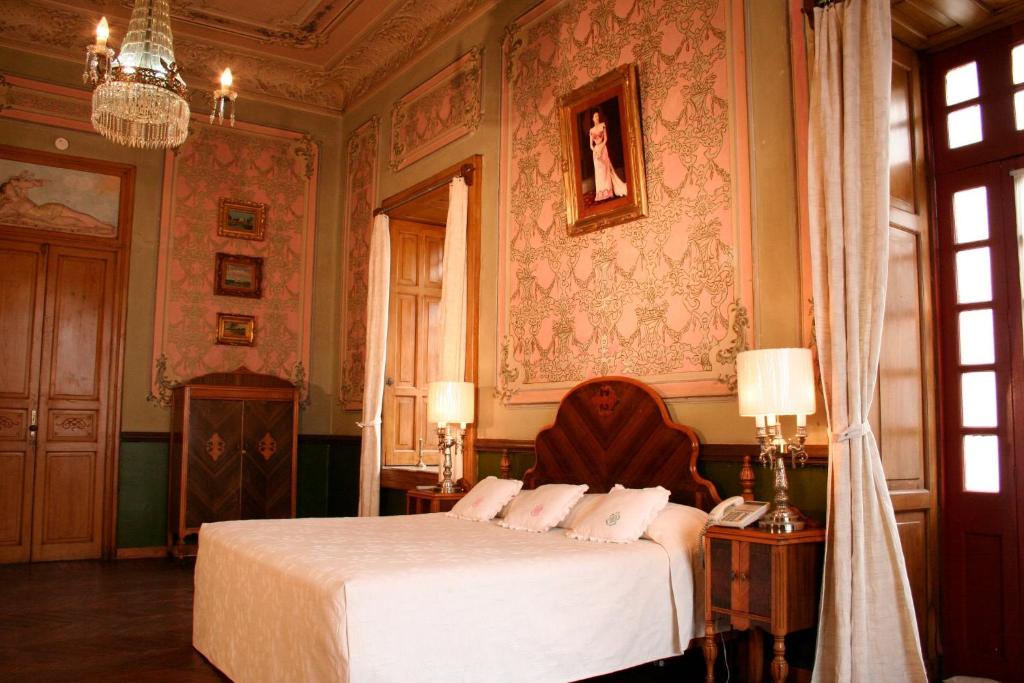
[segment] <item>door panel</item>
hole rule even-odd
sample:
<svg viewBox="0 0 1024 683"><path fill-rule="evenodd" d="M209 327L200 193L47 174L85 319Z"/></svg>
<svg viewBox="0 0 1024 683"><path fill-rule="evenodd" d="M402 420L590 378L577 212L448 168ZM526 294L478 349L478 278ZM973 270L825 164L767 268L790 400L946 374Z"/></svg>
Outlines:
<svg viewBox="0 0 1024 683"><path fill-rule="evenodd" d="M293 406L292 402L274 401L246 402L244 406L242 429L244 442L242 462L241 515L246 519L285 518L292 516L292 434Z"/></svg>
<svg viewBox="0 0 1024 683"><path fill-rule="evenodd" d="M938 542L937 413L934 387L936 375L933 285L931 258L933 236L928 209L920 62L915 52L894 41L890 117L890 213L888 279L878 382L870 419L878 444L897 524L925 659L930 672L936 675L938 663Z"/></svg>
<svg viewBox="0 0 1024 683"><path fill-rule="evenodd" d="M76 253L54 253L52 257L56 272L52 276L50 290L53 294L53 342L50 350L49 395L51 399L60 398L98 400L100 387L99 377L103 368L102 349L106 330L104 326L104 302L111 279L110 259L100 255L87 255Z"/></svg>
<svg viewBox="0 0 1024 683"><path fill-rule="evenodd" d="M242 441L241 434L243 403L237 400L193 399L188 428L187 494L185 516L186 527L197 530L203 522L233 520L241 518L240 486Z"/></svg>
<svg viewBox="0 0 1024 683"><path fill-rule="evenodd" d="M426 400L428 383L437 377L439 364L440 320L440 301L444 236L443 228L394 219L391 223L392 241L392 276L386 376L392 381L385 386L383 416L384 466L416 464L418 458L419 442L423 440L424 463L435 464L439 461L436 446L436 435L426 422Z"/></svg>
<svg viewBox="0 0 1024 683"><path fill-rule="evenodd" d="M32 500L34 473L33 434L30 428L31 416L38 403L39 373L46 276L46 246L40 244L0 240L0 328L0 457L0 562L28 561L31 552Z"/></svg>
<svg viewBox="0 0 1024 683"><path fill-rule="evenodd" d="M945 478L943 539L945 663L950 674L981 676L1007 681L1019 672L1021 593L1016 499L1017 485L1016 431L1019 419L1014 405L1018 392L1015 363L1020 362L1020 288L1011 168L1024 166L1024 158L1005 163L998 162L944 174L937 179L937 204L940 233L938 260L941 268L942 308L948 326L943 338L944 366L944 472ZM983 279L974 272L969 279L959 272L959 254L984 249L990 289L984 300L962 302L957 290L957 278L974 280ZM957 242L957 221L965 222L968 216L955 212L955 201L982 187L987 211L970 213L971 220L978 221L987 213L984 239ZM974 327L959 328L960 316L989 312L995 322L993 334L979 335ZM992 465L980 479L976 477L974 440L992 440ZM989 373L995 380L990 392L970 390L964 395L965 377ZM988 426L975 424L966 413L974 406L992 404L995 420ZM971 352L964 358L961 348L987 346L985 358Z"/></svg>
<svg viewBox="0 0 1024 683"><path fill-rule="evenodd" d="M42 536L48 544L89 544L94 538L93 517L98 500L94 493L96 485L96 465L99 459L96 453L84 451L70 452L52 451L48 453L44 484L45 516L42 521L44 527Z"/></svg>
<svg viewBox="0 0 1024 683"><path fill-rule="evenodd" d="M113 308L117 263L116 252L52 246L48 253L45 315L43 329L40 386L46 389L39 402L39 427L36 457L33 546L32 557L37 560L99 558L102 552L103 532L104 489L108 471L108 434L99 426L107 423L110 351L113 340Z"/></svg>

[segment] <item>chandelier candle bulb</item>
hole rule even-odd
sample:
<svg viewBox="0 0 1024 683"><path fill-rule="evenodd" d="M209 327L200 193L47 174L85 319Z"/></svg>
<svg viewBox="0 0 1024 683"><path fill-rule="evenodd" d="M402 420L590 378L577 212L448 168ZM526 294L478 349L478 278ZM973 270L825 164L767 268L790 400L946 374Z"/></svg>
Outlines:
<svg viewBox="0 0 1024 683"><path fill-rule="evenodd" d="M109 26L104 16L96 26L96 43L86 47L86 63L83 75L83 82L95 87L109 78L115 54L114 50L107 46L107 41L109 37Z"/></svg>
<svg viewBox="0 0 1024 683"><path fill-rule="evenodd" d="M96 48L101 51L106 49L109 36L109 26L106 17L102 17L96 28Z"/></svg>

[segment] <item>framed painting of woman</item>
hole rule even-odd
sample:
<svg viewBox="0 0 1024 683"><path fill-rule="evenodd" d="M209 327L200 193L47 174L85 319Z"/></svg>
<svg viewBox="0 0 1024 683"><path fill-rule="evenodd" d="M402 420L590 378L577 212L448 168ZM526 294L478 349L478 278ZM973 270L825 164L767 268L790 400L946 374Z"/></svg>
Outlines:
<svg viewBox="0 0 1024 683"><path fill-rule="evenodd" d="M631 221L647 215L647 198L639 108L637 69L635 64L625 64L559 99L567 226L570 235L577 235Z"/></svg>

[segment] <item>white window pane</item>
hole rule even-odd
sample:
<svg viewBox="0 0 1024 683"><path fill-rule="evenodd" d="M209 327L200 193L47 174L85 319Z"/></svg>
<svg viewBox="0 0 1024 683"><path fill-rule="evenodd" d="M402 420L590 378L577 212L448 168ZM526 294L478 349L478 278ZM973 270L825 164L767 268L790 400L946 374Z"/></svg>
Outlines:
<svg viewBox="0 0 1024 683"><path fill-rule="evenodd" d="M947 71L945 79L945 93L947 106L953 105L979 97L979 88L976 62L972 62Z"/></svg>
<svg viewBox="0 0 1024 683"><path fill-rule="evenodd" d="M981 121L981 110L980 105L973 105L947 114L947 120L949 147L953 149L976 143L983 139Z"/></svg>
<svg viewBox="0 0 1024 683"><path fill-rule="evenodd" d="M963 304L990 301L992 297L990 251L988 247L982 247L958 252L956 256L957 302Z"/></svg>
<svg viewBox="0 0 1024 683"><path fill-rule="evenodd" d="M989 234L988 226L987 195L986 187L982 186L956 192L953 196L955 236L956 243L963 243L987 239Z"/></svg>
<svg viewBox="0 0 1024 683"><path fill-rule="evenodd" d="M1024 91L1017 91L1014 95L1015 125L1017 130L1024 130Z"/></svg>
<svg viewBox="0 0 1024 683"><path fill-rule="evenodd" d="M963 311L959 314L959 331L960 363L964 365L970 365L991 364L995 362L994 353L993 314L991 309Z"/></svg>
<svg viewBox="0 0 1024 683"><path fill-rule="evenodd" d="M1011 52L1012 60L1012 71L1013 83L1016 84L1024 83L1024 44L1014 47Z"/></svg>
<svg viewBox="0 0 1024 683"><path fill-rule="evenodd" d="M999 450L998 437L993 435L970 435L963 438L963 459L964 487L966 491L999 493L1000 488L999 459Z"/></svg>
<svg viewBox="0 0 1024 683"><path fill-rule="evenodd" d="M998 427L995 373L991 371L985 372L969 372L961 375L962 404L962 427Z"/></svg>

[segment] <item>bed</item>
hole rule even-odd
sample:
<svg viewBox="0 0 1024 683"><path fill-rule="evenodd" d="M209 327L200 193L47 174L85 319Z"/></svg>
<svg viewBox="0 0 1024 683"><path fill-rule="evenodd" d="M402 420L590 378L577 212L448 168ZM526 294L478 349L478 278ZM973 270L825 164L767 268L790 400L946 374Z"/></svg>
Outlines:
<svg viewBox="0 0 1024 683"><path fill-rule="evenodd" d="M560 527L545 533L514 532L495 525L433 514L397 517L237 521L203 525L196 568L193 645L234 681L555 681L578 680L681 654L700 633L699 562L695 556L697 530L676 542L594 543L569 539ZM707 510L720 500L713 484L697 474L698 442L692 430L672 422L659 396L646 385L626 377L603 377L580 384L563 398L554 423L537 434L535 466L523 476L526 489L549 483L588 483L592 492L606 492L617 482L632 489L660 484L671 491L671 501Z"/></svg>

